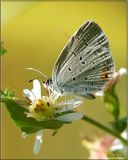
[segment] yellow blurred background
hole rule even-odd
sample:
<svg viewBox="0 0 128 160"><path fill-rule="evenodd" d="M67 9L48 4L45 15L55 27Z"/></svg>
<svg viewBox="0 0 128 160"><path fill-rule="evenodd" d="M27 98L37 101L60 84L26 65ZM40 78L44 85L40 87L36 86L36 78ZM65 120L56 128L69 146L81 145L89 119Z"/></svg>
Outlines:
<svg viewBox="0 0 128 160"><path fill-rule="evenodd" d="M38 76L38 74L34 72L25 70L25 67L32 67L38 69L49 77L51 77L53 66L60 52L70 37L78 28L81 25L87 20L91 19L99 24L108 37L110 43L110 47L115 63L117 72L120 67L126 67L126 2L92 2L86 1L80 2L72 1L68 2L64 1L60 2L59 1L31 2L20 2L13 1L6 2L2 1L2 40L4 43L3 47L7 49L8 53L2 57L2 89L9 87L17 91L17 97L22 97L22 88L31 88L32 84L27 83L29 80ZM102 135L106 133L89 124L82 121L75 122L70 125L66 125L60 129L58 133L53 137L51 136L52 132L51 130L45 130L44 142L38 155L33 155L33 146L35 135L31 135L24 140L21 136L21 131L15 127L9 117L6 109L3 104L2 111L2 119L1 123L2 127L2 158L10 159L28 159L26 158L44 159L49 158L62 159L80 159L89 157L86 149L81 146L82 136L83 135L87 137L92 136L97 134ZM106 111L102 101L99 97L93 101L85 100L85 103L78 110L95 119L105 124L113 119ZM120 81L117 87L117 91L120 99L121 107L121 114L125 115L125 105L126 94L125 76Z"/></svg>

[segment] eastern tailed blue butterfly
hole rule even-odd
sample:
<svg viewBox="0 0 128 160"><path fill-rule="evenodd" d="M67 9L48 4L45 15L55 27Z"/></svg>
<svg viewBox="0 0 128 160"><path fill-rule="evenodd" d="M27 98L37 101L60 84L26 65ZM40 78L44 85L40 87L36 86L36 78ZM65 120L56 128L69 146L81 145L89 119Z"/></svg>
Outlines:
<svg viewBox="0 0 128 160"><path fill-rule="evenodd" d="M91 20L89 20L80 27L74 34L70 39L62 51L60 55L55 64L52 75L52 78L46 81L45 83L48 87L50 89L54 92L59 94L60 95L67 95L69 94L77 96L81 96L86 98L93 99L95 98L95 93L99 91L102 91L105 85L112 79L114 71L114 65L111 53L110 54L109 43L105 34L97 24Z"/></svg>

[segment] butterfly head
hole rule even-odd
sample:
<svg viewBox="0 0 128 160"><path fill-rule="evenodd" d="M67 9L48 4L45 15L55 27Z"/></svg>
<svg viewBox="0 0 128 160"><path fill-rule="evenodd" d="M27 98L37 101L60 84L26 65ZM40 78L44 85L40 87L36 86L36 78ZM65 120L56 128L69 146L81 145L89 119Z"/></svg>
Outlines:
<svg viewBox="0 0 128 160"><path fill-rule="evenodd" d="M47 79L44 83L47 87L51 85L52 83L52 79L50 78L51 79Z"/></svg>
<svg viewBox="0 0 128 160"><path fill-rule="evenodd" d="M52 79L50 78L48 79L44 82L43 81L43 85L47 90L51 90L52 92L53 88L52 90L53 86L52 88L53 84Z"/></svg>
<svg viewBox="0 0 128 160"><path fill-rule="evenodd" d="M59 96L60 98L61 94L57 89L56 91L56 85L54 84L52 79L50 78L51 79L47 79L43 84L47 91L48 91L48 95L52 97L54 99L58 99Z"/></svg>

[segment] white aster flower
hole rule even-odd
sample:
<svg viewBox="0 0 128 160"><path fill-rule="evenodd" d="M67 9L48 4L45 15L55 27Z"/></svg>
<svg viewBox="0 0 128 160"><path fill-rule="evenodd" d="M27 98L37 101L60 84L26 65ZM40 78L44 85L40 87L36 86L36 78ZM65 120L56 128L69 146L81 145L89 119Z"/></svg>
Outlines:
<svg viewBox="0 0 128 160"><path fill-rule="evenodd" d="M46 96L41 96L41 86L39 81L35 79L33 82L33 89L31 91L27 89L24 89L23 92L24 96L30 101L31 101L31 105L28 108L29 112L27 113L27 117L32 117L36 119L38 121L47 120L53 118L56 113L61 113L70 110L72 110L80 105L84 101L80 98L76 98L68 99L64 101L60 102L58 102L54 95L52 93ZM76 117L76 113L70 113L70 118L75 116L75 118L72 118L72 121L77 119ZM82 118L82 114L78 113L78 118L79 120L81 116ZM61 122L61 115L59 119L57 116L57 120L60 120Z"/></svg>
<svg viewBox="0 0 128 160"><path fill-rule="evenodd" d="M82 145L88 149L89 153L89 159L110 159L108 158L113 159L120 159L124 158L125 154L125 152L128 148L122 144L122 142L118 139L114 137L110 136L105 136L103 137L98 137L93 140L90 140L86 139L82 141ZM124 138L127 139L127 132L125 131L120 135Z"/></svg>
<svg viewBox="0 0 128 160"><path fill-rule="evenodd" d="M28 107L29 113L27 113L28 118L29 117L32 117L39 121L44 120L51 118L54 112L54 107L55 103L54 99L49 98L51 97L45 96L41 96L41 86L39 81L38 80L34 80L33 83L33 89L31 91L27 89L24 89L23 92L24 96L31 101L31 105Z"/></svg>
<svg viewBox="0 0 128 160"><path fill-rule="evenodd" d="M92 159L107 159L106 151L111 147L112 143L114 140L114 138L110 137L96 137L98 138L93 140L95 141L86 140L88 139L82 141L82 145L87 148L89 152L89 157L87 158Z"/></svg>
<svg viewBox="0 0 128 160"><path fill-rule="evenodd" d="M111 147L110 150L114 152L115 151L121 151L121 150L125 152L127 150L128 152L128 147L124 146L119 139L116 138L113 142ZM128 136L128 132L126 131L124 131L121 135L123 138L127 140Z"/></svg>
<svg viewBox="0 0 128 160"><path fill-rule="evenodd" d="M67 111L72 110L77 107L82 103L83 103L82 99L77 98L69 99L66 100L61 102L57 102L56 96L52 93L46 96L42 96L41 93L41 86L39 81L35 79L34 81L33 79L33 87L31 91L27 89L24 89L23 92L24 96L30 101L30 105L28 108L27 118L31 117L37 120L37 121L41 121L46 120L53 119L64 122L70 122L78 120L82 118L84 114L80 113L69 113L62 115L61 114L63 112ZM43 129L39 131L38 131L36 135L33 151L36 155L39 151L41 147L41 145L43 141ZM25 138L27 135L27 134L23 132L21 136ZM56 117L55 114L59 114L61 115Z"/></svg>
<svg viewBox="0 0 128 160"><path fill-rule="evenodd" d="M128 74L127 73L127 69L122 67L122 68L119 69L119 74L120 76Z"/></svg>

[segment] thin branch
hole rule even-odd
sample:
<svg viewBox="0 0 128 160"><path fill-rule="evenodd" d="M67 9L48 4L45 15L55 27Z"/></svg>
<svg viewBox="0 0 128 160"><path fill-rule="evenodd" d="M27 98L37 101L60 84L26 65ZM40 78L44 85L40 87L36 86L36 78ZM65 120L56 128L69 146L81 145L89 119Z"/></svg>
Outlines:
<svg viewBox="0 0 128 160"><path fill-rule="evenodd" d="M124 144L128 146L128 141L126 140L122 137L115 131L111 129L106 126L105 126L102 124L98 122L91 118L84 115L84 117L82 119L87 122L90 123L95 126L101 129L114 136L121 140Z"/></svg>

